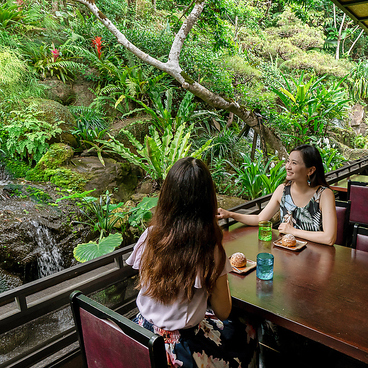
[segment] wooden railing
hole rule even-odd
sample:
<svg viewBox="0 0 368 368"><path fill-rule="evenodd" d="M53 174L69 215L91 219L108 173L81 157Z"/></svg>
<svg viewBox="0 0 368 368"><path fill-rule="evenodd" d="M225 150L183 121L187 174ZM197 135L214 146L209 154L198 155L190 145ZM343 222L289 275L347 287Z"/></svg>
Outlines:
<svg viewBox="0 0 368 368"><path fill-rule="evenodd" d="M69 308L69 296L72 291L78 289L87 294L105 289L109 286L125 279L134 278L137 272L130 267L125 265L124 261L133 248L133 244L92 261L66 269L55 274L0 294L0 336L13 329L34 321L36 323L39 318L63 308ZM0 368L26 368L31 366L77 341L77 337L73 326L66 330L38 344L24 353L20 354L9 360L0 363ZM357 173L363 173L368 170L368 156L325 175L330 185ZM270 200L271 195L267 195L232 208L231 211L253 214L259 213ZM136 292L130 291L129 295L125 296L112 308L124 314L135 307ZM219 223L224 227L232 225L235 221L230 220ZM71 356L79 353L78 347L65 354ZM45 365L49 367L61 367L61 365Z"/></svg>
<svg viewBox="0 0 368 368"><path fill-rule="evenodd" d="M37 321L41 317L69 306L69 296L72 291L77 289L87 294L107 288L111 285L123 280L134 277L137 271L124 264L124 260L132 251L134 244L132 244L95 260L66 269L55 274L32 282L0 294L0 334L17 328L33 321ZM34 346L25 353L0 363L0 368L22 368L29 367L48 356L58 351L78 340L73 325L72 327ZM123 314L135 307L136 292L130 290L130 295L124 297L114 309Z"/></svg>

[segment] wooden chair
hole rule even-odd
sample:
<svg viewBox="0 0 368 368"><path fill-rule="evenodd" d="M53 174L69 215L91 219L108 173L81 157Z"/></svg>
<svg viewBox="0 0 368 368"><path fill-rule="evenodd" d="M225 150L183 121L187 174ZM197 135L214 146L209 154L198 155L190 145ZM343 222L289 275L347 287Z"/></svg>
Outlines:
<svg viewBox="0 0 368 368"><path fill-rule="evenodd" d="M337 220L337 233L336 244L346 246L347 244L347 235L349 231L349 221L350 213L351 201L343 201L337 200L335 201Z"/></svg>
<svg viewBox="0 0 368 368"><path fill-rule="evenodd" d="M364 251L368 252L368 228L357 224L354 225L353 236L352 245L355 249Z"/></svg>
<svg viewBox="0 0 368 368"><path fill-rule="evenodd" d="M348 184L348 198L351 202L350 214L349 221L351 223L355 223L364 225L368 225L368 183L351 181L349 179Z"/></svg>
<svg viewBox="0 0 368 368"><path fill-rule="evenodd" d="M79 291L74 291L70 296L70 301L85 366L89 368L135 368L150 367L161 368L167 366L166 355L163 338L138 325L132 321L87 297Z"/></svg>

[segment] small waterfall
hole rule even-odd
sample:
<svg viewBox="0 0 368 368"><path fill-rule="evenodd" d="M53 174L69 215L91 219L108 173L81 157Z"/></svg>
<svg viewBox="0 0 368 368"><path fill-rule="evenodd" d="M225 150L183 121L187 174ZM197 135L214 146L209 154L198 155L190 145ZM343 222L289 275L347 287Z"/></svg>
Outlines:
<svg viewBox="0 0 368 368"><path fill-rule="evenodd" d="M31 222L34 228L34 231L29 231L29 235L33 237L38 245L38 277L41 278L50 275L63 269L63 265L62 257L57 247L54 239L51 234L49 229L33 220Z"/></svg>
<svg viewBox="0 0 368 368"><path fill-rule="evenodd" d="M11 178L10 177L10 176L6 171L4 166L0 166L0 186L3 186L9 183Z"/></svg>
<svg viewBox="0 0 368 368"><path fill-rule="evenodd" d="M10 175L7 173L4 166L0 166L0 200L6 200L7 198L7 196L2 193L2 187L10 183L11 181Z"/></svg>

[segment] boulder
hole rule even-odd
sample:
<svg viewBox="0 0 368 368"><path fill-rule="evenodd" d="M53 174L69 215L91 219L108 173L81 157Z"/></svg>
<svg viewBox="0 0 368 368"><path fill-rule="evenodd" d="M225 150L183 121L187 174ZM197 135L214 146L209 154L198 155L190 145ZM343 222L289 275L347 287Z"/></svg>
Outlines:
<svg viewBox="0 0 368 368"><path fill-rule="evenodd" d="M363 106L359 104L355 104L352 108L349 115L349 125L354 131L357 135L361 133L364 137L366 135L366 131L367 127L365 121L364 122L365 115L365 111Z"/></svg>
<svg viewBox="0 0 368 368"><path fill-rule="evenodd" d="M75 106L82 106L89 107L96 97L91 91L92 88L93 90L94 82L90 81L87 81L83 79L77 79L73 84L72 88L75 98L74 102L72 104Z"/></svg>
<svg viewBox="0 0 368 368"><path fill-rule="evenodd" d="M38 170L52 169L56 169L61 166L70 162L74 155L73 149L68 145L64 143L55 143L51 145L46 153L39 161L36 165L35 169Z"/></svg>
<svg viewBox="0 0 368 368"><path fill-rule="evenodd" d="M107 189L114 196L115 200L119 202L128 200L138 184L138 176L140 173L139 169L126 162L118 162L111 158L104 158L105 166L103 166L99 159L93 156L87 157L78 157L71 160L72 166L69 167L75 172L91 177L84 186L84 190L95 190L92 194L96 197L105 193Z"/></svg>
<svg viewBox="0 0 368 368"><path fill-rule="evenodd" d="M48 79L38 82L46 87L46 93L47 99L53 100L61 104L65 105L69 105L73 103L76 99L76 94L71 85L63 82L56 78L54 79Z"/></svg>

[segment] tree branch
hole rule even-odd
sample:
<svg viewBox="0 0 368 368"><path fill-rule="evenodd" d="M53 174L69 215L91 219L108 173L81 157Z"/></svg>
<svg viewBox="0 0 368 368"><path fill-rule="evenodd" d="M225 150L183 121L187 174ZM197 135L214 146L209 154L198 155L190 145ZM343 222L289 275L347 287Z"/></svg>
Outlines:
<svg viewBox="0 0 368 368"><path fill-rule="evenodd" d="M86 5L89 9L105 26L117 39L117 41L130 51L141 60L165 72L170 75L181 84L183 88L189 91L213 107L226 110L235 114L251 127L259 134L261 134L256 116L250 111L236 102L227 100L220 96L212 92L205 87L195 81L187 74L181 68L179 64L179 58L185 39L197 21L203 10L206 0L196 0L195 5L190 14L180 29L175 38L170 52L168 62L164 63L144 52L129 41L103 13L98 8L93 0L74 0L80 3ZM287 158L287 152L281 141L272 130L265 126L263 126L263 133L268 142L276 149L280 158Z"/></svg>
<svg viewBox="0 0 368 368"><path fill-rule="evenodd" d="M180 29L176 35L174 40L170 51L168 60L168 64L171 65L179 66L179 57L185 40L187 36L193 27L195 25L203 10L204 6L206 0L196 3L191 12L187 18L183 23Z"/></svg>
<svg viewBox="0 0 368 368"><path fill-rule="evenodd" d="M360 33L351 46L347 53L347 55L349 55L356 43L362 35L364 31L363 28Z"/></svg>

